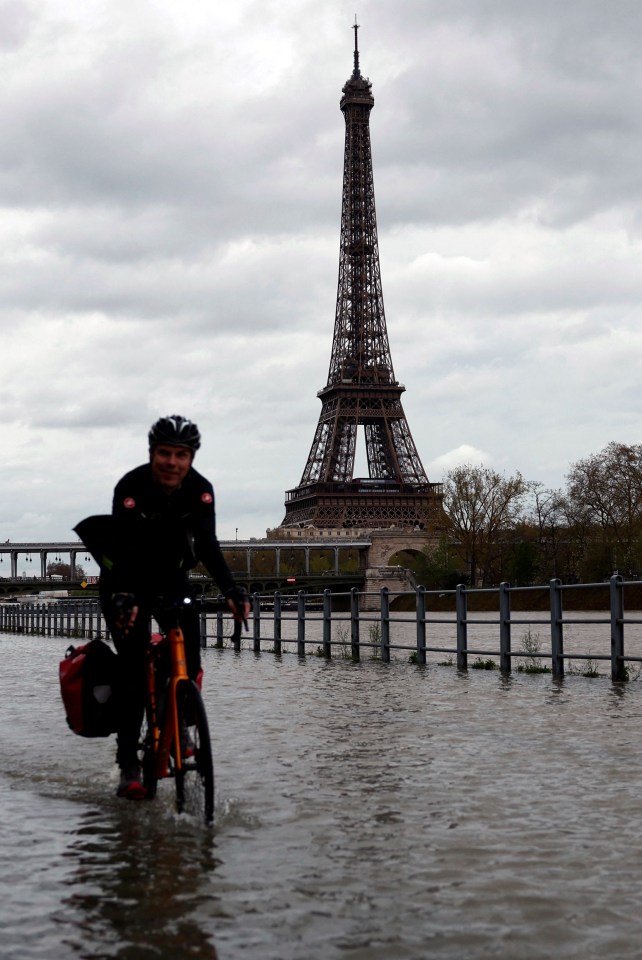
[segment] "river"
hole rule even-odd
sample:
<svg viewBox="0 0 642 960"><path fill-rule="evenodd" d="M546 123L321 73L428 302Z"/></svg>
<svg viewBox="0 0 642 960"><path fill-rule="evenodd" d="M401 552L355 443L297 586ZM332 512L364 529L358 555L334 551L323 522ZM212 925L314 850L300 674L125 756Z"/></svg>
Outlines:
<svg viewBox="0 0 642 960"><path fill-rule="evenodd" d="M432 662L426 669L398 658L388 665L365 657L361 662L211 649L204 651L204 697L212 723L216 770L216 823L212 830L174 814L169 783L162 784L158 800L135 804L115 798L114 741L79 739L67 730L57 688L57 666L67 640L3 634L0 638L0 739L3 761L0 777L0 953L5 960L147 960L188 960L425 960L429 958L638 958L642 933L639 894L642 864L640 732L642 720L642 680L614 686L607 677L528 675L457 669Z"/></svg>

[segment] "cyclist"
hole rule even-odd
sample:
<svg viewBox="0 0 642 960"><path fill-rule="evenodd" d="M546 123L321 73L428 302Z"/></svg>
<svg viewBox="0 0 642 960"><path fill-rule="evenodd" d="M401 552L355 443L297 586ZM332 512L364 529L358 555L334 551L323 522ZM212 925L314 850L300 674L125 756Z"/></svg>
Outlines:
<svg viewBox="0 0 642 960"><path fill-rule="evenodd" d="M236 585L221 551L215 528L214 490L210 482L193 468L193 460L202 440L196 424L178 414L159 419L149 430L149 462L127 473L115 486L108 547L101 551L100 597L103 613L117 650L120 666L122 708L117 733L117 760L121 773L117 795L135 800L145 796L137 752L145 702L145 652L150 636L150 620L160 597L165 605L189 595L188 571L200 561L216 582L237 619L247 620L250 608L247 594ZM195 680L200 670L200 636L198 614L187 609L180 612L180 624L185 637L188 676ZM106 518L90 518L75 528L88 548L92 551L92 522Z"/></svg>

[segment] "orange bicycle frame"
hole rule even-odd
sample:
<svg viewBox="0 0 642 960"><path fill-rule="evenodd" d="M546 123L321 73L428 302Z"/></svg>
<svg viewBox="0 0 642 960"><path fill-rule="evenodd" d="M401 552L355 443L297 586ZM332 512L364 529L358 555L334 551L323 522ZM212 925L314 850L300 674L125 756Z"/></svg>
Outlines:
<svg viewBox="0 0 642 960"><path fill-rule="evenodd" d="M169 761L173 744L174 749L174 759L176 767L179 771L182 766L181 742L177 704L178 684L190 680L187 671L183 631L178 627L173 627L168 631L166 639L158 635L153 636L149 649L147 661L147 683L150 711L149 734L152 740L156 779L161 779L170 776ZM168 645L170 652L170 677L167 689L167 699L163 721L161 727L158 716L158 694L156 680L156 663L160 655L160 648Z"/></svg>

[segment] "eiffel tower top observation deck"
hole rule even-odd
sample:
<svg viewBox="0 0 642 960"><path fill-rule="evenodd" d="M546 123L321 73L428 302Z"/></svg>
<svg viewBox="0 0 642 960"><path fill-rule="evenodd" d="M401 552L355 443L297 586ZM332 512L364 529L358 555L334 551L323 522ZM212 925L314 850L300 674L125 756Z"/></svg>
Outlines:
<svg viewBox="0 0 642 960"><path fill-rule="evenodd" d="M381 283L369 123L370 112L374 104L370 81L362 76L359 65L358 26L355 22L354 70L344 87L340 107L346 121L338 287L333 341L327 384L318 394L323 405L310 452L299 486L286 493L286 515L281 526L352 527L423 526L442 509L439 484L430 484L410 432L400 400L404 387L395 378L388 340ZM369 477L358 479L353 478L358 427L363 426Z"/></svg>

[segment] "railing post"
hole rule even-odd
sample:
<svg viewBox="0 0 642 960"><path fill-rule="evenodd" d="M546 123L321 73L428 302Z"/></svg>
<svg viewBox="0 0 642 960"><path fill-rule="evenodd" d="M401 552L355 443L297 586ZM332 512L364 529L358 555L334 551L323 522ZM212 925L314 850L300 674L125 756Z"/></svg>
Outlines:
<svg viewBox="0 0 642 960"><path fill-rule="evenodd" d="M331 649L331 635L332 623L331 600L331 592L329 588L325 588L323 595L323 635L322 648L324 657L330 658L332 654Z"/></svg>
<svg viewBox="0 0 642 960"><path fill-rule="evenodd" d="M281 596L280 591L275 591L274 596L273 612L274 628L274 654L281 655L282 651L281 647L282 629Z"/></svg>
<svg viewBox="0 0 642 960"><path fill-rule="evenodd" d="M467 598L466 587L463 583L456 586L456 637L457 659L457 668L463 670L467 670Z"/></svg>
<svg viewBox="0 0 642 960"><path fill-rule="evenodd" d="M199 618L199 627L200 647L204 650L207 646L207 618L205 609L200 611Z"/></svg>
<svg viewBox="0 0 642 960"><path fill-rule="evenodd" d="M500 642L500 671L506 674L511 672L511 638L510 605L510 583L501 581L499 589Z"/></svg>
<svg viewBox="0 0 642 960"><path fill-rule="evenodd" d="M551 631L551 648L552 670L553 677L564 677L563 619L561 579L555 578L550 581L550 609Z"/></svg>
<svg viewBox="0 0 642 960"><path fill-rule="evenodd" d="M389 607L389 592L387 587L382 587L380 593L381 615L381 658L383 662L390 663L390 630Z"/></svg>
<svg viewBox="0 0 642 960"><path fill-rule="evenodd" d="M416 660L417 664L426 665L426 626L425 619L426 613L425 588L422 586L416 586Z"/></svg>
<svg viewBox="0 0 642 960"><path fill-rule="evenodd" d="M216 637L215 648L223 648L224 642L223 617L223 610L217 610L216 615Z"/></svg>
<svg viewBox="0 0 642 960"><path fill-rule="evenodd" d="M351 653L353 660L358 661L360 658L360 633L359 610L359 593L357 587L351 589L350 603L351 619Z"/></svg>
<svg viewBox="0 0 642 960"><path fill-rule="evenodd" d="M627 672L624 660L624 605L623 576L615 575L610 578L610 607L611 629L611 677L613 681L625 681Z"/></svg>
<svg viewBox="0 0 642 960"><path fill-rule="evenodd" d="M297 616L297 654L301 657L305 657L306 610L305 607L305 593L302 589L298 591Z"/></svg>
<svg viewBox="0 0 642 960"><path fill-rule="evenodd" d="M252 596L253 612L253 651L256 653L260 652L261 646L261 621L260 598L260 594L256 592Z"/></svg>

